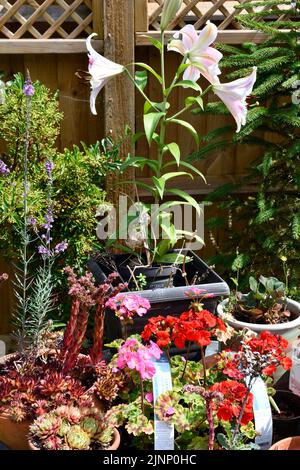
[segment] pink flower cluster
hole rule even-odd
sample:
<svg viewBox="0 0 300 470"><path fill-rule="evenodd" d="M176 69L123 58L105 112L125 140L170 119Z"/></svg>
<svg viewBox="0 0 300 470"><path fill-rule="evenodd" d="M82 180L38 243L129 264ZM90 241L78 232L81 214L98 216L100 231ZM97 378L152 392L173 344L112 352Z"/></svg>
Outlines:
<svg viewBox="0 0 300 470"><path fill-rule="evenodd" d="M154 342L150 341L150 345L146 346L141 343L137 340L133 338L129 338L123 345L120 349L118 353L117 362L117 369L123 369L127 367L130 369L134 369L139 372L140 375L143 380L151 380L155 373L155 367L152 359L159 359L162 353L161 349L157 346Z"/></svg>
<svg viewBox="0 0 300 470"><path fill-rule="evenodd" d="M147 299L135 294L129 294L125 296L120 294L118 294L107 301L106 306L115 311L116 315L122 320L131 320L135 314L141 317L147 313L151 306L149 301Z"/></svg>

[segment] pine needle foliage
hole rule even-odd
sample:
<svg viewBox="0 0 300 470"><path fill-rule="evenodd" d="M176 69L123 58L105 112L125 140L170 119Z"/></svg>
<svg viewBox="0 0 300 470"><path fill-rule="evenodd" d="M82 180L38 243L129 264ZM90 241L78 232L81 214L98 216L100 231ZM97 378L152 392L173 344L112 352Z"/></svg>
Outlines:
<svg viewBox="0 0 300 470"><path fill-rule="evenodd" d="M204 147L198 152L202 160L213 153L217 149L238 143L240 159L243 154L243 144L261 146L260 156L251 166L247 177L237 185L226 185L219 188L207 197L207 201L214 202L219 201L219 206L223 212L221 218L215 217L206 223L213 234L222 225L227 234L227 245L217 249L217 253L210 262L218 265L219 270L225 274L233 270L237 256L242 256L244 262L241 270L246 284L248 276L261 274L283 276L283 259L287 258L287 263L295 286L299 286L300 244L300 76L300 2L265 0L243 3L235 8L242 10L248 8L248 14L242 13L237 16L238 20L243 27L268 34L266 40L262 44L245 43L241 46L218 45L219 50L225 55L220 65L227 76L227 82L249 74L253 66L257 66L257 81L254 88L246 124L237 135L228 126L210 131L203 139ZM226 114L226 110L221 103L217 102L209 105L206 109L206 115ZM258 193L242 196L238 192L245 185L258 185ZM199 157L195 151L190 157L194 162ZM259 7L265 11L254 11L254 7ZM232 218L233 224L227 223Z"/></svg>

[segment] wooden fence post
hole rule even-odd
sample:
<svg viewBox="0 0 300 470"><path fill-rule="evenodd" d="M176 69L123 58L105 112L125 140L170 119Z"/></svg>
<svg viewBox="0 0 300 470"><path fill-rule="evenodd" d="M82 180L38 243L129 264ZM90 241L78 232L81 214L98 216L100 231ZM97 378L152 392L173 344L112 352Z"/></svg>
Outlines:
<svg viewBox="0 0 300 470"><path fill-rule="evenodd" d="M103 4L104 22L104 56L109 59L117 63L124 65L134 62L135 56L135 8L134 1L130 0L104 0ZM125 124L129 126L134 133L135 129L135 89L129 78L122 74L109 81L105 88L104 108L103 112L105 127L105 136L110 136L115 140L124 137ZM131 169L121 175L115 174L108 175L107 180L107 185L108 199L118 207L119 195L125 193L134 198L135 190L134 185L122 184L122 181L130 180L134 179L134 169ZM121 151L124 158L129 152L133 154L134 150L129 141L123 144Z"/></svg>

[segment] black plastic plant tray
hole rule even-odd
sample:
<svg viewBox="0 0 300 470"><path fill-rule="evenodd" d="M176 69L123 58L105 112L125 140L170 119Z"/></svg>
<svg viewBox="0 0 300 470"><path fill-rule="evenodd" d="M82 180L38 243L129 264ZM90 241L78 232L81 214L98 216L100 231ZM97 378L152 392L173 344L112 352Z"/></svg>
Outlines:
<svg viewBox="0 0 300 470"><path fill-rule="evenodd" d="M186 294L187 290L191 287L184 284L184 280L179 272L174 279L174 287L135 291L133 292L150 300L151 308L147 315L143 317L135 317L133 325L128 326L128 334L141 333L149 317L161 315L165 316L169 315L178 316L183 312L187 310L190 304L190 300ZM187 278L189 282L197 276L198 282L192 286L203 290L209 294L213 294L214 298L203 299L204 308L215 314L217 305L221 298L228 297L230 290L226 282L201 259L194 252L188 251L186 256L190 256L194 259L186 265ZM105 330L106 341L110 342L117 338L122 337L122 330L120 321L109 309L106 313ZM95 257L88 261L88 266L98 284L102 284L110 272L106 265L102 265ZM178 350L175 347L170 354L178 354ZM115 262L118 263L118 256L125 256L123 255L115 255ZM126 291L121 294L126 296Z"/></svg>

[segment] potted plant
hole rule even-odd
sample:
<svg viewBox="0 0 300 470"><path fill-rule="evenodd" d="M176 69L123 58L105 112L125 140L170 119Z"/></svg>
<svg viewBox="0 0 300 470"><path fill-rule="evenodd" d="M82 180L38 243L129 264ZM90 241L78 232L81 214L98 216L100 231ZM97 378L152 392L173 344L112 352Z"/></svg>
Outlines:
<svg viewBox="0 0 300 470"><path fill-rule="evenodd" d="M96 114L96 97L108 80L118 74L125 73L145 99L143 120L144 130L132 136L133 142L140 138L145 138L149 146L155 147L157 159L153 160L147 156L136 156L128 155L122 166L123 171L130 167L142 169L148 167L151 172L151 183L147 184L137 179L130 183L147 190L151 199L150 204L140 201L134 202L129 211L122 212L122 226L112 231L109 237L105 233L107 252L110 247L119 249L127 254L99 256L96 261L97 266L90 268L99 272L99 280L109 272L112 266L116 266L120 275L132 288L140 290L143 282L147 298L152 289L159 289L158 293L153 296L167 302L174 300L173 307L176 302L184 299L183 289L186 284L219 284L223 281L189 250L189 244L196 240L202 246L201 234L191 227L177 227L171 212L174 209L188 207L194 209L199 219L201 214L199 204L188 192L177 188L176 181L179 176L191 179L195 176L203 177L199 170L185 160L177 143L168 141L168 126L179 126L192 134L197 147L200 142L199 134L190 123L182 118L186 112L195 107L204 108L204 97L211 90L223 101L235 118L238 132L245 122L247 111L246 96L250 94L256 78L255 67L249 76L230 83L221 84L219 78L220 73L219 64L222 54L211 46L217 36L217 27L209 21L199 35L193 25L187 25L174 35L173 39L168 45L168 51L180 53L183 60L170 82L166 82L165 41L165 29L176 14L182 2L177 0L168 0L164 2L160 30L160 39L153 41L153 45L158 49L161 60L160 71L155 70L147 64L141 63L134 64L140 69L133 76L128 67L109 61L94 50L91 42L93 34L87 40L87 47L89 54L89 72L91 76L91 113ZM154 76L161 90L160 101L156 101L145 93L148 72ZM178 86L189 92L182 107L173 109L170 102L170 96ZM197 82L201 74L209 83L204 91ZM163 288L176 286L172 294L166 294ZM120 236L125 227L126 237ZM227 285L220 289L227 292ZM179 250L174 252L175 246L180 246ZM215 286L209 286L213 291Z"/></svg>
<svg viewBox="0 0 300 470"><path fill-rule="evenodd" d="M269 450L296 450L300 451L300 436L296 436L294 437L289 437L279 441L275 443L271 446Z"/></svg>
<svg viewBox="0 0 300 470"><path fill-rule="evenodd" d="M300 308L299 303L286 297L286 287L284 283L273 277L267 278L261 275L257 281L253 276L249 278L250 293L244 294L238 292L238 284L235 292L232 293L229 298L220 303L217 308L218 313L220 317L227 321L229 325L239 330L246 328L250 329L258 333L264 331L269 331L273 333L282 335L291 341L296 338L300 327Z"/></svg>
<svg viewBox="0 0 300 470"><path fill-rule="evenodd" d="M285 353L287 343L283 338L265 332L256 338L246 338L237 352L224 351L212 357L205 357L205 349L215 336L225 342L230 336L224 323L211 313L192 303L190 309L178 318L173 316L150 318L141 336L134 335L124 340L117 340L109 346L119 349L111 362L110 367L123 372L126 385L119 394L119 403L111 407L107 413L110 423L121 430L123 440L127 446L141 449L153 448L154 420L154 412L159 421L173 425L175 429L175 449L226 449L235 450L257 448L253 441L256 435L253 423L253 400L251 389L257 377L262 375L266 379L275 372L280 363L287 369L292 365ZM159 361L164 352L168 358L172 379L172 389L160 395L153 404L152 381L156 372L155 361ZM181 355L170 357L169 353L173 343L182 350L186 343L195 344L201 349L201 361L192 361Z"/></svg>
<svg viewBox="0 0 300 470"><path fill-rule="evenodd" d="M60 406L52 411L40 416L30 425L29 432L29 445L31 450L116 450L120 444L120 436L117 430L107 423L104 415L101 415L98 410L88 407Z"/></svg>
<svg viewBox="0 0 300 470"><path fill-rule="evenodd" d="M276 410L273 410L272 414L274 431L273 438L275 442L283 438L294 436L299 436L300 432L300 397L292 392L288 390L276 390L274 397L274 400L276 404Z"/></svg>
<svg viewBox="0 0 300 470"><path fill-rule="evenodd" d="M97 403L95 396L102 401L102 407L107 407L115 398L122 383L121 377L112 374L103 362L103 338L105 305L111 295L117 294L124 286L112 287L112 275L106 284L99 287L95 286L90 273L78 278L70 267L65 269L68 274L69 290L72 300L70 320L66 326L64 333L45 330L40 335L37 348L33 345L29 345L22 351L2 358L0 366L0 441L16 450L28 449L26 434L29 426L33 419L40 415L48 412L60 405L87 406ZM95 309L93 342L90 348L83 355L83 348L90 312Z"/></svg>

